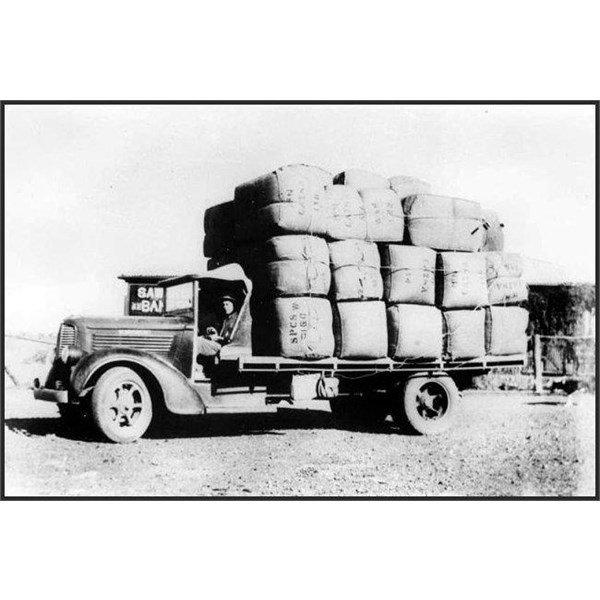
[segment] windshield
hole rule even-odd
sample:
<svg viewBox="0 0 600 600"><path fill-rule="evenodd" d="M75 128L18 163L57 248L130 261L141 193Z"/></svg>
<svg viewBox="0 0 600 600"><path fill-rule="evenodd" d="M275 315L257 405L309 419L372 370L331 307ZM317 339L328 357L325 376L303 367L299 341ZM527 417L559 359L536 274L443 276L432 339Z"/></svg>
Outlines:
<svg viewBox="0 0 600 600"><path fill-rule="evenodd" d="M165 314L179 314L185 312L193 312L193 282L187 282L180 284L165 288Z"/></svg>

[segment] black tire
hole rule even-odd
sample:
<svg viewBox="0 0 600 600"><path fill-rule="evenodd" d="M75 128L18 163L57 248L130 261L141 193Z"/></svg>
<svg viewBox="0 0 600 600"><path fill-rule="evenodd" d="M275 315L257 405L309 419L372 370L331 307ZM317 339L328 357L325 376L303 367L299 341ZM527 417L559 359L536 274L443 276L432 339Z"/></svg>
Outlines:
<svg viewBox="0 0 600 600"><path fill-rule="evenodd" d="M405 383L398 386L395 393L401 397L395 397L394 408L392 415L395 423L407 429L411 432L423 435L436 435L446 431L451 427L455 419L459 404L460 394L454 381L448 376L429 377L425 376L416 376L408 379Z"/></svg>
<svg viewBox="0 0 600 600"><path fill-rule="evenodd" d="M152 420L153 412L151 395L143 379L132 369L125 367L113 367L107 371L100 377L93 390L91 402L91 414L93 423L98 432L105 438L115 443L128 443L139 439L147 430Z"/></svg>

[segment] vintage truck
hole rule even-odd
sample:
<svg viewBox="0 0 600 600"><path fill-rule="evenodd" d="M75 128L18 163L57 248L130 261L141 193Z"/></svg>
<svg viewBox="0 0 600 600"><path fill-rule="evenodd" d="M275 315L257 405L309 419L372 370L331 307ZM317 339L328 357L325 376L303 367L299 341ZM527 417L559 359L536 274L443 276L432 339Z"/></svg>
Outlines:
<svg viewBox="0 0 600 600"><path fill-rule="evenodd" d="M455 380L498 367L524 366L525 355L480 358L462 362L440 361L346 360L340 359L302 360L271 356L257 356L252 353L250 302L253 285L239 265L232 264L201 274L168 278L159 284L164 290L164 316L106 318L68 317L60 325L53 363L43 388L38 380L34 381L34 398L57 403L62 418L75 425L86 420L107 440L120 443L131 442L143 436L153 421L166 414L199 415L222 412L274 411L279 406L306 406L317 401L328 401L332 412L342 421L375 423L390 416L405 428L420 434L437 434L446 430L454 420L460 395ZM225 295L233 297L240 308L230 341L210 363L198 360L198 345L208 323L214 321L214 302Z"/></svg>

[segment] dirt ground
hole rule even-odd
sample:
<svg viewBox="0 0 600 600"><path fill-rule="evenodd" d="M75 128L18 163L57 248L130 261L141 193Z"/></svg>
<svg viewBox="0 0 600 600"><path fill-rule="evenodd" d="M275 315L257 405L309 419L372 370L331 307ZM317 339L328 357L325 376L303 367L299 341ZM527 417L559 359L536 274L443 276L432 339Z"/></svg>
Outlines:
<svg viewBox="0 0 600 600"><path fill-rule="evenodd" d="M452 431L436 438L404 435L390 421L371 431L339 429L328 410L280 410L277 414L227 415L182 419L150 437L128 445L101 443L79 436L62 425L54 404L34 401L27 390L6 389L5 422L5 496L416 496L594 496L595 453L594 448L595 399L590 394L539 397L516 393L465 392L460 418Z"/></svg>

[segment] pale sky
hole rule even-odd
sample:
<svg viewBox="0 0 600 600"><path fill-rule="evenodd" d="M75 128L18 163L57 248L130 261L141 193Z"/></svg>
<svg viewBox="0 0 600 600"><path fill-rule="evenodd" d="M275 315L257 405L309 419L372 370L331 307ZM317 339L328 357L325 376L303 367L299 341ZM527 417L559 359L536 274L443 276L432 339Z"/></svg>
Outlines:
<svg viewBox="0 0 600 600"><path fill-rule="evenodd" d="M69 314L122 315L125 284L116 279L120 273L180 273L201 271L206 264L202 254L202 216L206 207L232 198L235 185L288 163L314 164L335 173L353 167L371 170L385 176L413 175L432 183L434 193L469 198L498 211L505 224L506 250L561 265L577 281L593 281L595 269L594 150L594 106L59 106L6 106L6 113L6 268L6 331L56 332L61 319Z"/></svg>

